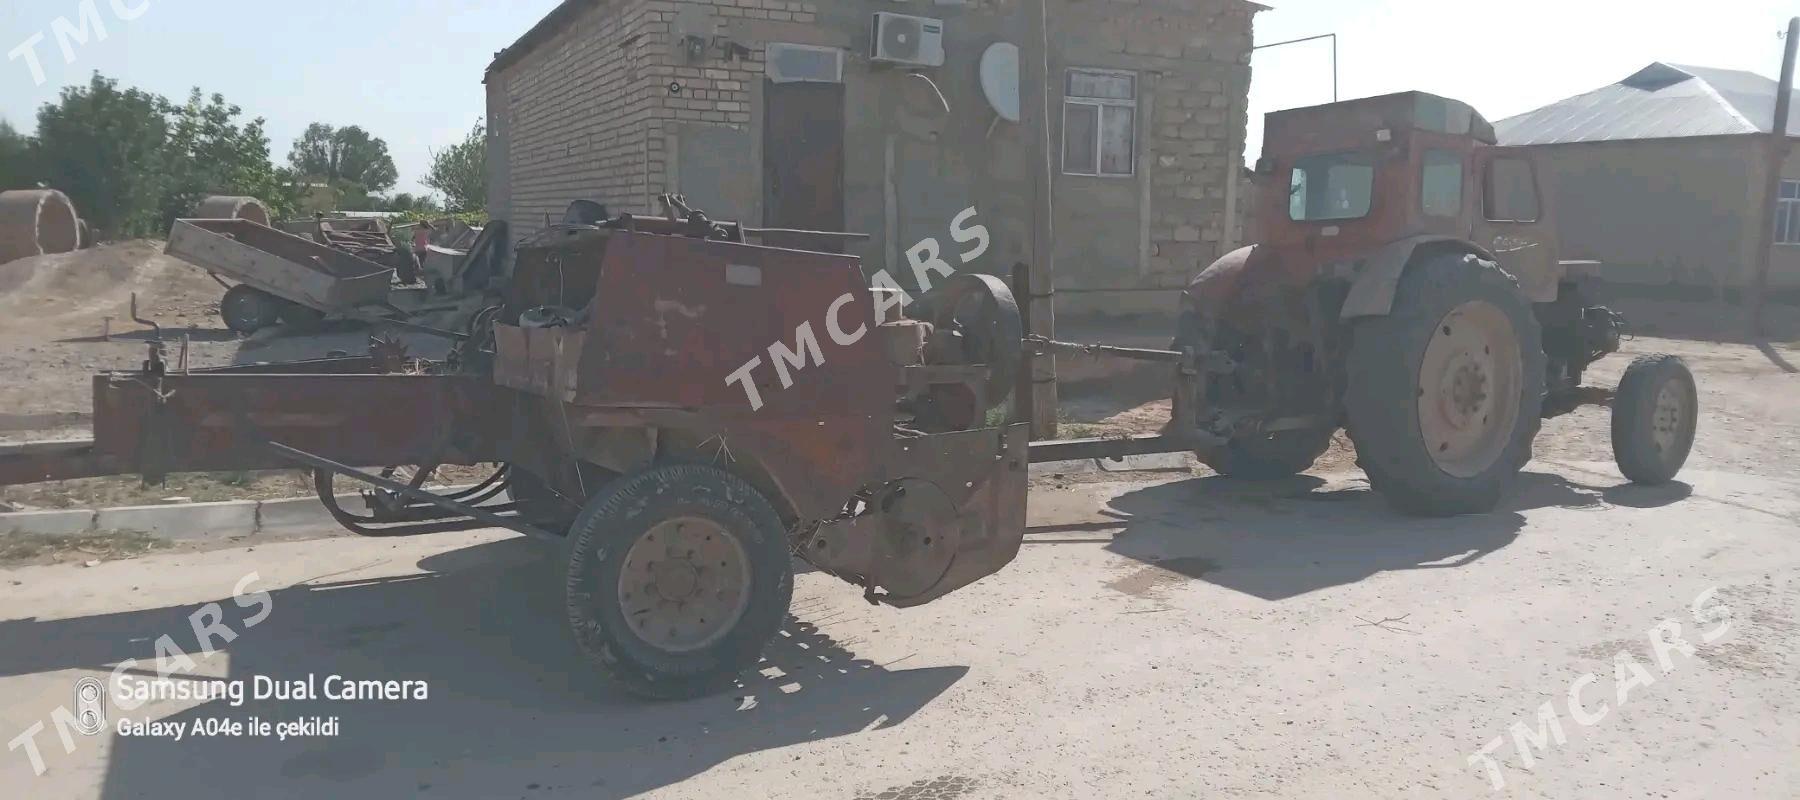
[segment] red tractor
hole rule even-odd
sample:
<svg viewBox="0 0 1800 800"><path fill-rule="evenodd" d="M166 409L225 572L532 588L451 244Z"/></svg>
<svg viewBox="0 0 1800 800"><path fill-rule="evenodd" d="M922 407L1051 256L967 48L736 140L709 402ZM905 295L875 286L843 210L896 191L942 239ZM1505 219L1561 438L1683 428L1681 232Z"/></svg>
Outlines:
<svg viewBox="0 0 1800 800"><path fill-rule="evenodd" d="M1497 146L1493 126L1462 102L1414 92L1274 113L1267 118L1265 148L1256 169L1252 245L1225 255L1198 276L1188 289L1174 349L1194 355L1192 396L1178 403L1170 434L1200 437L1199 456L1222 474L1264 480L1304 471L1325 452L1335 431L1347 428L1371 484L1401 510L1428 515L1475 513L1492 509L1530 456L1541 420L1586 404L1612 402L1614 455L1626 478L1649 485L1671 480L1690 453L1697 415L1696 387L1689 370L1673 356L1646 356L1630 366L1617 392L1581 387L1586 367L1620 347L1623 318L1583 295L1595 263L1559 261L1550 176L1530 151Z"/></svg>

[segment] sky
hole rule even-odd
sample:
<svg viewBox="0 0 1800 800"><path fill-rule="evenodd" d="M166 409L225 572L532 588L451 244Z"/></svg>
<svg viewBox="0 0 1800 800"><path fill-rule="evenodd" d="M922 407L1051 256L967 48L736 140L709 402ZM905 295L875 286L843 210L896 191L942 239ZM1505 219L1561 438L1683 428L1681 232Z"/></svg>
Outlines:
<svg viewBox="0 0 1800 800"><path fill-rule="evenodd" d="M426 192L421 182L433 152L462 140L486 110L482 76L494 53L514 41L557 4L557 0L319 0L277 3L266 0L89 0L107 30L104 42L96 32L85 45L73 44L74 63L65 63L53 26L59 16L78 26L82 0L0 0L0 53L9 53L39 32L45 38L36 48L47 80L40 87L22 57L0 62L0 116L24 132L35 128L36 108L55 99L62 85L85 84L94 71L177 101L196 86L243 107L246 117L265 117L274 161L283 165L293 142L311 122L361 126L388 142L401 178L395 191Z"/></svg>
<svg viewBox="0 0 1800 800"><path fill-rule="evenodd" d="M197 85L267 119L273 159L282 164L294 139L312 122L361 126L390 143L401 177L397 190L418 193L432 153L460 140L484 112L483 72L495 51L507 46L558 3L554 0L376 0L274 3L215 0L0 0L0 52L11 52L36 35L45 81L38 86L23 56L0 62L0 116L24 131L34 127L36 109L69 83L85 83L93 71L177 100ZM1264 0L1274 9L1257 15L1258 43L1337 33L1341 97L1345 99L1415 89L1461 98L1495 121L1618 81L1654 61L1749 70L1773 77L1778 72L1786 20L1800 13L1800 0L1484 0ZM1259 149L1261 115L1269 111L1331 101L1331 44L1322 41L1257 51L1252 67L1250 157ZM59 17L75 23L84 2L92 6L107 31L72 47L73 61L66 64L53 27Z"/></svg>
<svg viewBox="0 0 1800 800"><path fill-rule="evenodd" d="M1744 70L1774 78L1779 74L1788 19L1800 15L1800 0L1503 0L1262 0L1274 9L1256 15L1256 39L1259 45L1332 32L1338 35L1341 91L1344 99L1418 89L1468 102L1494 122L1614 83L1657 61ZM1260 149L1261 115L1274 110L1331 102L1331 48L1329 40L1259 50L1254 54L1251 99L1250 158Z"/></svg>

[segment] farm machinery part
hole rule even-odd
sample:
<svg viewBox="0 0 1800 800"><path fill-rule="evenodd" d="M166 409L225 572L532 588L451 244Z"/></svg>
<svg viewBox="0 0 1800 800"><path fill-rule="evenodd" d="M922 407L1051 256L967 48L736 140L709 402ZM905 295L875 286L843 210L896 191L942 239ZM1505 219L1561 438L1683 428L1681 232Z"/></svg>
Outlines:
<svg viewBox="0 0 1800 800"><path fill-rule="evenodd" d="M745 244L763 233L689 211L661 217L620 217L557 229L518 249L516 275L503 302L473 318L445 360L415 359L384 341L363 356L200 370L169 362L159 336L141 370L95 376L92 441L0 447L0 484L133 472L153 481L173 471L313 469L319 497L347 528L362 535L394 535L499 526L559 544L566 579L562 603L575 639L597 669L647 697L686 697L718 689L751 665L786 615L795 555L860 588L870 601L905 607L926 603L999 570L1016 556L1023 537L1028 450L1025 424L989 424L987 413L1018 360L1018 319L1003 285L970 293L974 306L1000 313L944 321L880 320L856 258ZM837 330L862 331L853 340L833 339L829 358L799 361L784 387L768 369L756 375L763 403L755 408L724 376L771 353L774 342L799 351L828 308ZM450 465L490 469L472 488L434 488L432 476ZM337 495L345 479L370 486L357 504ZM955 414L914 401L937 396L961 398Z"/></svg>
<svg viewBox="0 0 1800 800"><path fill-rule="evenodd" d="M1671 481L1691 450L1698 412L1693 376L1674 356L1647 356L1631 366L1617 391L1582 386L1589 365L1621 348L1624 320L1589 298L1597 263L1558 258L1552 177L1531 151L1496 146L1492 128L1466 104L1414 92L1271 114L1255 182L1255 244L1222 256L1186 289L1174 350L1198 353L1201 382L1175 410L1175 428L1196 427L1224 441L1196 448L1201 459L1223 474L1249 479L1279 478L1307 469L1326 451L1338 429L1347 430L1371 484L1401 510L1431 516L1491 510L1530 457L1541 419L1568 413L1585 404L1612 404L1614 456L1625 476L1642 484Z"/></svg>

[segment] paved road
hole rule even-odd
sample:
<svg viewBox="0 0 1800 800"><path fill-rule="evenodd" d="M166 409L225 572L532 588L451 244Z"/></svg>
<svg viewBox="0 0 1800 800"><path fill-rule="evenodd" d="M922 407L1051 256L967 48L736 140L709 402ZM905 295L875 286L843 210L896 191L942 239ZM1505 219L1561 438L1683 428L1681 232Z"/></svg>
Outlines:
<svg viewBox="0 0 1800 800"><path fill-rule="evenodd" d="M152 557L94 567L33 567L0 572L0 737L46 723L35 739L48 771L36 777L23 749L0 754L0 784L16 797L694 797L875 798L1412 797L1416 798L1800 797L1800 485L1701 471L1662 491L1623 487L1609 464L1534 464L1506 511L1438 522L1394 517L1351 475L1251 488L1211 478L1040 486L1034 493L1030 542L1009 570L927 608L903 611L864 605L857 592L815 572L798 578L793 621L742 690L682 704L643 704L595 681L561 629L552 569L530 542L484 532L400 541L341 539ZM82 675L104 676L123 658L150 674L161 634L209 676L425 680L423 701L163 701L122 716L171 722L338 717L338 736L300 739L78 736L65 754L50 718ZM189 616L212 601L235 638L209 659L199 652ZM232 599L238 580L253 570L267 598ZM1532 745L1545 702L1561 728ZM1528 767L1509 729L1517 721L1531 755ZM1471 757L1490 744L1494 770Z"/></svg>

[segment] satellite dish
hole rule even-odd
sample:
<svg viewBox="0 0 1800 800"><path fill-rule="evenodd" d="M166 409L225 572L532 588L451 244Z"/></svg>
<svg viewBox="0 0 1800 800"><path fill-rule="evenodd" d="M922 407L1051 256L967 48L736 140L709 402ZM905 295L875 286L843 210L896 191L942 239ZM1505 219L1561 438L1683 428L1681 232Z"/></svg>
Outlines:
<svg viewBox="0 0 1800 800"><path fill-rule="evenodd" d="M980 64L980 83L987 100L1002 119L1015 123L1021 122L1020 73L1020 50L1016 45L1006 42L998 42L989 47L983 55Z"/></svg>

